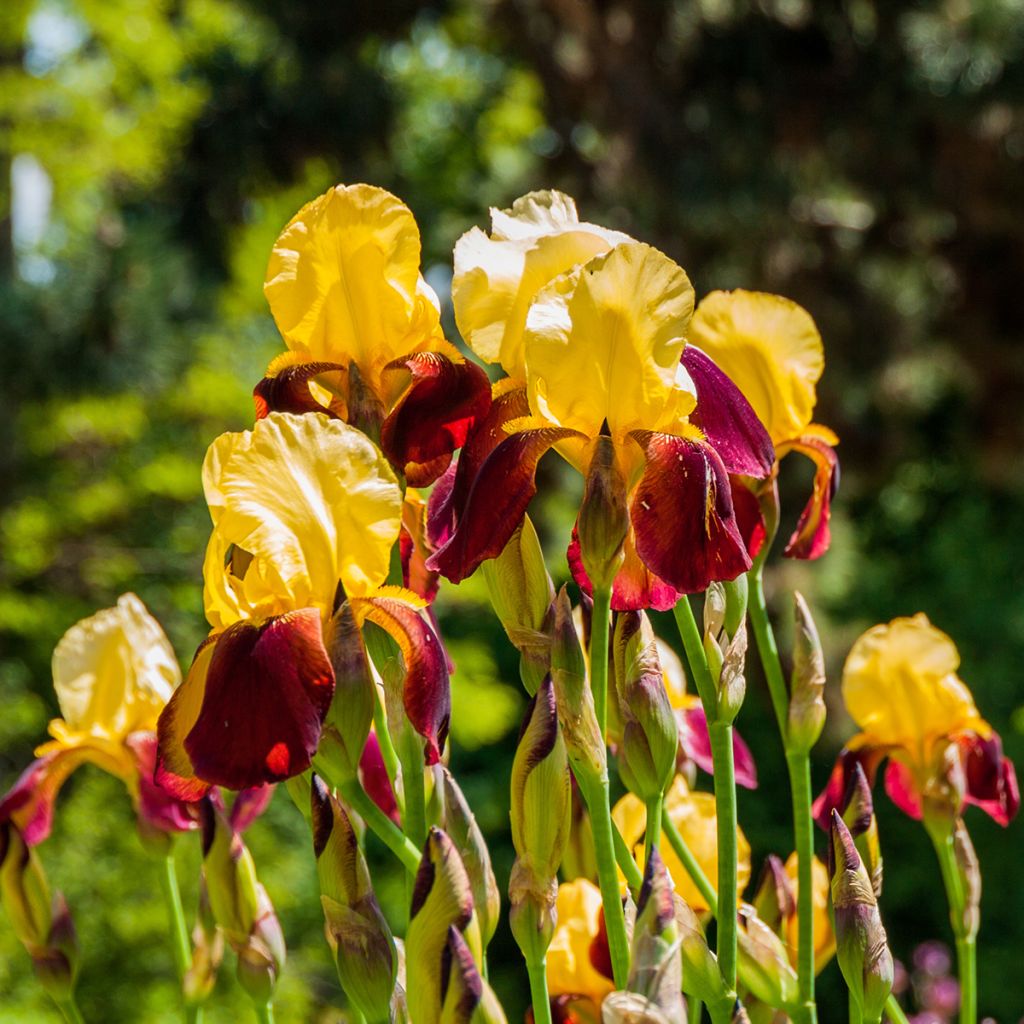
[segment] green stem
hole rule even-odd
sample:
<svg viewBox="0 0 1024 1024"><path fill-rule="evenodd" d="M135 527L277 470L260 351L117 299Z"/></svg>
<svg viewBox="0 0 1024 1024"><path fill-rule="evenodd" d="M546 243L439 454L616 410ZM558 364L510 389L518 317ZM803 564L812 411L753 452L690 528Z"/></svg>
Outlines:
<svg viewBox="0 0 1024 1024"><path fill-rule="evenodd" d="M688 598L684 595L674 606L673 612L691 674L703 705L709 724L716 716L717 700L716 689L708 668L701 634L696 621Z"/></svg>
<svg viewBox="0 0 1024 1024"><path fill-rule="evenodd" d="M861 1007L851 990L848 994L848 1016L849 1024L863 1024L863 1020Z"/></svg>
<svg viewBox="0 0 1024 1024"><path fill-rule="evenodd" d="M694 996L690 996L688 1004L688 1009L687 1018L688 1024L700 1024L702 1016L702 1001Z"/></svg>
<svg viewBox="0 0 1024 1024"><path fill-rule="evenodd" d="M590 661L591 681L597 721L602 739L605 737L607 728L607 701L611 590L594 588L590 644Z"/></svg>
<svg viewBox="0 0 1024 1024"><path fill-rule="evenodd" d="M404 796L397 784L399 761L390 733L388 726L385 706L376 691L374 695L373 714L374 729L381 752L387 775L400 810L404 814Z"/></svg>
<svg viewBox="0 0 1024 1024"><path fill-rule="evenodd" d="M714 786L716 806L718 854L719 907L716 949L723 978L728 988L736 989L738 868L736 792L733 757L733 727L723 722L712 722L709 726L714 774Z"/></svg>
<svg viewBox="0 0 1024 1024"><path fill-rule="evenodd" d="M192 945L181 900L173 849L164 858L160 876L162 889L170 923L172 949L178 978L182 982L192 962ZM203 1017L203 1010L201 1006L186 1002L184 1006L184 1017L187 1024L201 1024Z"/></svg>
<svg viewBox="0 0 1024 1024"><path fill-rule="evenodd" d="M546 976L546 964L543 958L537 963L527 963L534 1020L535 1024L552 1024L552 1020Z"/></svg>
<svg viewBox="0 0 1024 1024"><path fill-rule="evenodd" d="M885 1009L885 1015L892 1024L911 1024L894 994L890 994L886 1002Z"/></svg>
<svg viewBox="0 0 1024 1024"><path fill-rule="evenodd" d="M84 1024L84 1020L79 1010L73 994L70 994L65 1000L55 1000L55 1002L68 1024Z"/></svg>
<svg viewBox="0 0 1024 1024"><path fill-rule="evenodd" d="M643 876L618 828L613 821L612 826L612 833L615 858L619 868L622 872L635 899L637 898L643 883Z"/></svg>
<svg viewBox="0 0 1024 1024"><path fill-rule="evenodd" d="M419 738L410 726L405 726L399 738L399 755L402 767L405 804L404 831L407 837L417 848L421 849L426 839L426 821L424 784L425 780L424 771L423 749Z"/></svg>
<svg viewBox="0 0 1024 1024"><path fill-rule="evenodd" d="M782 740L786 745L788 718L788 689L782 672L778 649L768 614L761 571L759 567L749 574L748 610L763 670L768 686L773 708Z"/></svg>
<svg viewBox="0 0 1024 1024"><path fill-rule="evenodd" d="M977 1017L977 993L976 940L972 937L957 938L956 944L961 994L960 1019L961 1024L975 1024Z"/></svg>
<svg viewBox="0 0 1024 1024"><path fill-rule="evenodd" d="M261 1024L274 1024L274 1013L272 1003L268 1001L266 1004L254 1004L257 1021Z"/></svg>
<svg viewBox="0 0 1024 1024"><path fill-rule="evenodd" d="M712 916L717 917L718 911L718 902L717 893L682 836L666 811L662 817L662 827L670 845L706 903Z"/></svg>
<svg viewBox="0 0 1024 1024"><path fill-rule="evenodd" d="M353 779L341 783L340 790L345 800L364 820L367 825L403 864L407 872L414 874L418 869L421 857L420 849L415 846L365 792L357 780Z"/></svg>
<svg viewBox="0 0 1024 1024"><path fill-rule="evenodd" d="M662 811L664 802L662 793L647 803L646 816L645 843L645 865L649 861L652 848L657 847L660 841Z"/></svg>

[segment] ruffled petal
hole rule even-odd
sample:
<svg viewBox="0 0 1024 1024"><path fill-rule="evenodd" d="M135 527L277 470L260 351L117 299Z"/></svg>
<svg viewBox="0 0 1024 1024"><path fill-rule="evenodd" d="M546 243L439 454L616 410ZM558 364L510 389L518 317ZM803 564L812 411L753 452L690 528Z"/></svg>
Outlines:
<svg viewBox="0 0 1024 1024"><path fill-rule="evenodd" d="M346 368L340 364L322 361L312 362L290 362L278 368L276 359L265 375L252 389L257 419L262 419L272 412L280 412L300 414L318 412L333 417L341 415L318 399L311 388L311 383L322 374L347 375Z"/></svg>
<svg viewBox="0 0 1024 1024"><path fill-rule="evenodd" d="M734 515L728 474L714 449L700 441L647 431L636 431L631 435L646 453L646 466L630 502L630 517L636 533L637 551L645 566L682 593L702 592L712 581L731 580L750 568L751 561Z"/></svg>
<svg viewBox="0 0 1024 1024"><path fill-rule="evenodd" d="M713 762L710 738L706 717L703 707L696 705L682 712L683 726L681 733L682 746L685 753L697 766L709 774L713 774ZM737 784L751 790L757 789L758 785L756 765L750 750L737 731L733 730L733 744L735 777Z"/></svg>
<svg viewBox="0 0 1024 1024"><path fill-rule="evenodd" d="M688 419L702 431L711 446L715 449L729 473L761 478L768 476L774 465L775 451L770 437L751 406L738 387L715 363L710 357L694 345L686 345L680 360L696 388L697 406Z"/></svg>
<svg viewBox="0 0 1024 1024"><path fill-rule="evenodd" d="M1013 763L1003 753L1001 738L994 732L986 739L973 732L960 741L967 785L966 799L968 803L978 806L1004 828L1015 817L1020 805L1019 790Z"/></svg>
<svg viewBox="0 0 1024 1024"><path fill-rule="evenodd" d="M383 423L381 434L381 448L395 467L404 474L411 486L428 486L444 472L454 451L462 446L473 426L488 413L491 403L491 389L488 377L481 368L464 359L456 360L438 352L422 352L394 362L386 369L392 373L407 372L411 377L410 383Z"/></svg>
<svg viewBox="0 0 1024 1024"><path fill-rule="evenodd" d="M540 458L556 443L578 435L573 430L556 427L540 427L523 430L507 436L485 459L472 483L462 508L458 512L455 528L446 541L428 560L427 565L455 583L471 575L482 562L500 554L522 519L536 491L535 472ZM455 498L453 493L451 508L455 509Z"/></svg>
<svg viewBox="0 0 1024 1024"><path fill-rule="evenodd" d="M447 738L451 709L450 684L446 654L425 610L400 597L378 596L351 599L352 610L359 625L368 620L386 631L398 643L405 667L403 692L404 707L411 724L426 741L426 764L438 763Z"/></svg>
<svg viewBox="0 0 1024 1024"><path fill-rule="evenodd" d="M780 452L791 450L798 451L812 460L816 467L812 493L784 550L785 556L803 559L816 559L826 552L830 544L830 515L831 503L837 493L840 477L839 462L833 446L835 436L822 427L820 433L807 432L781 446Z"/></svg>

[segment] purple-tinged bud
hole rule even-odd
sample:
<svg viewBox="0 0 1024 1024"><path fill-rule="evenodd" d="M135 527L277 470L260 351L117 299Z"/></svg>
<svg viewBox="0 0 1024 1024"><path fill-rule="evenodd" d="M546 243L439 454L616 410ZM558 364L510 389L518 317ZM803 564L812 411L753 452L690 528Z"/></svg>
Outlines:
<svg viewBox="0 0 1024 1024"><path fill-rule="evenodd" d="M193 947L191 964L186 971L183 981L183 988L186 1005L197 1005L203 1003L212 993L224 951L224 938L213 917L204 873L200 873L199 902L197 920L192 932Z"/></svg>
<svg viewBox="0 0 1024 1024"><path fill-rule="evenodd" d="M683 966L682 992L705 1003L716 1021L722 1013L730 1012L737 1003L736 994L728 990L721 975L717 959L708 945L700 920L689 905L677 894L673 900Z"/></svg>
<svg viewBox="0 0 1024 1024"><path fill-rule="evenodd" d="M879 834L873 808L873 799L870 785L860 762L856 762L847 786L842 817L854 839L857 850L871 880L876 899L881 896L883 877L883 862L880 850Z"/></svg>
<svg viewBox="0 0 1024 1024"><path fill-rule="evenodd" d="M270 899L263 886L257 884L257 915L246 943L236 950L238 961L236 975L241 986L257 1005L263 1005L270 1001L284 965L286 954L284 936Z"/></svg>
<svg viewBox="0 0 1024 1024"><path fill-rule="evenodd" d="M671 1024L683 1020L685 1016L671 1016L666 1013L656 1004L640 994L630 991L616 991L606 996L602 1003L601 1012L601 1024Z"/></svg>
<svg viewBox="0 0 1024 1024"><path fill-rule="evenodd" d="M627 787L644 802L655 799L665 791L675 772L679 727L665 688L664 678L653 631L644 612L623 612L616 616L614 636L614 657L619 705L624 724L619 759L620 772Z"/></svg>
<svg viewBox="0 0 1024 1024"><path fill-rule="evenodd" d="M554 587L547 570L539 540L532 522L526 515L498 557L483 562L480 570L487 585L491 604L509 639L521 654L520 670L523 681L531 697L547 674L549 638L545 628L551 603L554 598Z"/></svg>
<svg viewBox="0 0 1024 1024"><path fill-rule="evenodd" d="M597 877L596 853L590 816L576 780L571 777L571 803L570 814L571 820L567 842L560 869L563 881L571 881L580 878L593 879Z"/></svg>
<svg viewBox="0 0 1024 1024"><path fill-rule="evenodd" d="M959 921L953 921L955 934L963 938L972 939L976 937L980 923L980 904L982 889L982 882L979 861L972 841L962 818L957 820L953 834L954 853L964 899L963 909Z"/></svg>
<svg viewBox="0 0 1024 1024"><path fill-rule="evenodd" d="M653 847L645 867L644 879L638 899L636 920L633 931L631 965L627 988L643 996L659 1007L672 1020L683 1020L681 937L678 926L672 881L657 848Z"/></svg>
<svg viewBox="0 0 1024 1024"><path fill-rule="evenodd" d="M796 914L796 903L792 883L781 859L772 854L767 857L752 903L758 918L776 933L781 933L784 924Z"/></svg>
<svg viewBox="0 0 1024 1024"><path fill-rule="evenodd" d="M456 847L470 881L482 944L485 949L492 938L500 917L500 893L494 873L485 839L464 795L447 767L439 764L434 770L439 779L434 789L443 799L442 826Z"/></svg>
<svg viewBox="0 0 1024 1024"><path fill-rule="evenodd" d="M791 750L808 752L820 737L826 718L824 691L826 680L824 658L818 633L809 609L801 593L794 592L795 629L787 733L787 744Z"/></svg>
<svg viewBox="0 0 1024 1024"><path fill-rule="evenodd" d="M713 582L705 593L703 645L710 676L716 691L716 714L719 721L728 724L734 720L745 697L745 661L747 648L746 613L746 589Z"/></svg>
<svg viewBox="0 0 1024 1024"><path fill-rule="evenodd" d="M45 948L53 921L51 894L43 868L33 848L27 845L19 829L11 822L0 823L0 900L7 914L15 935L33 957Z"/></svg>
<svg viewBox="0 0 1024 1024"><path fill-rule="evenodd" d="M611 587L624 559L624 546L629 529L626 480L616 460L615 445L610 437L602 435L595 439L593 453L587 474L578 523L578 535L583 566L595 590L605 590Z"/></svg>
<svg viewBox="0 0 1024 1024"><path fill-rule="evenodd" d="M586 662L574 620L567 589L563 585L551 607L551 628L550 673L556 699L558 719L570 763L576 776L589 788L601 785L607 778L607 753L597 720L592 691L588 682Z"/></svg>
<svg viewBox="0 0 1024 1024"><path fill-rule="evenodd" d="M798 978L790 962L785 942L757 914L750 904L740 904L739 915L742 926L737 930L739 968L744 983L755 998L770 1006L786 1010L794 1007L798 1000Z"/></svg>
<svg viewBox="0 0 1024 1024"><path fill-rule="evenodd" d="M866 1024L878 1023L893 984L894 966L871 881L858 853L853 839L838 810L832 811L832 832L833 870L831 888L834 911L838 961L845 980Z"/></svg>
<svg viewBox="0 0 1024 1024"><path fill-rule="evenodd" d="M32 956L36 976L42 986L57 1003L65 1003L73 994L79 963L79 950L76 931L66 900L60 892L55 892L51 908L52 922L45 946Z"/></svg>
<svg viewBox="0 0 1024 1024"><path fill-rule="evenodd" d="M495 994L481 974L472 953L461 932L453 926L449 928L445 959L451 964L445 973L445 987L439 1024L507 1024L507 1019Z"/></svg>

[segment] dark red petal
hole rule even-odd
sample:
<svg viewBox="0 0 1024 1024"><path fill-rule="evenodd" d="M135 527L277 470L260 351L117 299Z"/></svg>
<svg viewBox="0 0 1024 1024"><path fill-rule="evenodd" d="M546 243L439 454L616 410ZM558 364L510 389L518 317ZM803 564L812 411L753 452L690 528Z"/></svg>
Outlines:
<svg viewBox="0 0 1024 1024"><path fill-rule="evenodd" d="M275 375L262 378L253 390L257 421L272 412L296 413L300 414L312 412L321 413L334 417L335 413L321 405L313 396L309 387L310 381L318 375L329 372L346 372L342 365L328 362L312 362L286 366Z"/></svg>
<svg viewBox="0 0 1024 1024"><path fill-rule="evenodd" d="M735 520L728 475L716 451L707 444L672 435L637 430L631 435L644 450L647 462L630 504L630 516L636 535L637 552L647 568L681 593L703 592L712 581L732 580L750 568L751 561Z"/></svg>
<svg viewBox="0 0 1024 1024"><path fill-rule="evenodd" d="M591 965L595 970L610 980L613 978L613 971L604 912L603 906L599 915L598 930L589 948L589 957Z"/></svg>
<svg viewBox="0 0 1024 1024"><path fill-rule="evenodd" d="M262 815L272 800L276 787L272 784L265 784L241 790L237 795L231 807L229 818L229 823L233 831L239 834L243 832L258 818Z"/></svg>
<svg viewBox="0 0 1024 1024"><path fill-rule="evenodd" d="M375 804L397 824L401 825L401 819L393 789L387 773L376 732L370 731L359 762L359 774L364 788Z"/></svg>
<svg viewBox="0 0 1024 1024"><path fill-rule="evenodd" d="M425 611L418 610L400 599L389 597L352 598L360 621L369 620L389 633L398 644L405 664L403 699L405 711L414 728L426 741L426 764L437 764L446 741L450 721L451 705L450 683L445 651Z"/></svg>
<svg viewBox="0 0 1024 1024"><path fill-rule="evenodd" d="M769 434L740 390L724 372L700 348L687 344L680 359L696 387L697 406L689 418L704 434L730 473L763 478L771 472L775 459L775 451Z"/></svg>
<svg viewBox="0 0 1024 1024"><path fill-rule="evenodd" d="M158 742L156 732L140 731L129 735L125 742L135 755L138 768L139 780L138 813L141 819L157 830L165 832L181 832L194 830L199 827L198 807L196 803L177 799L155 781Z"/></svg>
<svg viewBox="0 0 1024 1024"><path fill-rule="evenodd" d="M218 637L209 665L200 714L184 741L184 747L197 777L206 782L237 790L288 778L307 770L318 745L321 728L333 695L334 675L323 641L319 611L304 608L269 620L259 626L246 621L234 624Z"/></svg>
<svg viewBox="0 0 1024 1024"><path fill-rule="evenodd" d="M856 750L843 749L838 756L825 788L812 804L812 813L815 821L822 830L829 832L831 828L831 815L833 809L843 810L850 780L856 764L860 764L867 778L869 785L873 785L878 766L886 754L885 750L867 747Z"/></svg>
<svg viewBox="0 0 1024 1024"><path fill-rule="evenodd" d="M438 352L421 352L391 363L387 370L409 372L413 380L384 421L381 432L381 448L395 467L403 472L411 486L426 486L438 478L446 469L453 452L464 444L471 429L488 414L491 404L491 390L489 378L481 368L466 360L457 362Z"/></svg>
<svg viewBox="0 0 1024 1024"><path fill-rule="evenodd" d="M804 436L786 445L811 458L816 467L812 493L783 552L785 556L803 559L816 559L826 552L830 544L830 504L838 489L840 475L838 459L834 448L821 439L811 436Z"/></svg>
<svg viewBox="0 0 1024 1024"><path fill-rule="evenodd" d="M705 713L703 707L695 706L683 712L684 726L681 736L682 744L685 754L707 773L713 774L713 759L709 732ZM758 783L756 766L750 749L734 729L733 734L733 742L735 777L737 784L751 790L757 789Z"/></svg>
<svg viewBox="0 0 1024 1024"><path fill-rule="evenodd" d="M426 520L427 504L418 497L410 499L416 493L409 491L402 509L402 523L399 541L404 586L431 603L438 592L439 574L428 569L426 562L435 549L428 536Z"/></svg>
<svg viewBox="0 0 1024 1024"><path fill-rule="evenodd" d="M1011 761L1003 755L1001 739L995 732L986 740L973 733L960 742L967 784L966 802L977 805L998 823L1006 827L1019 810L1020 800L1019 791L1014 767Z"/></svg>
<svg viewBox="0 0 1024 1024"><path fill-rule="evenodd" d="M922 816L922 806L921 799L914 782L913 774L909 768L898 760L890 759L886 767L884 775L884 787L888 796L898 808L915 820L920 820Z"/></svg>
<svg viewBox="0 0 1024 1024"><path fill-rule="evenodd" d="M767 535L767 531L757 496L738 477L730 476L730 483L734 512L739 530L751 559L756 558L763 546Z"/></svg>
<svg viewBox="0 0 1024 1024"><path fill-rule="evenodd" d="M457 583L472 574L481 563L500 554L522 519L536 490L535 471L540 459L554 444L579 434L568 428L543 427L529 429L507 436L484 460L461 509L456 506L455 529L445 544L428 559L426 567L438 571L453 583Z"/></svg>

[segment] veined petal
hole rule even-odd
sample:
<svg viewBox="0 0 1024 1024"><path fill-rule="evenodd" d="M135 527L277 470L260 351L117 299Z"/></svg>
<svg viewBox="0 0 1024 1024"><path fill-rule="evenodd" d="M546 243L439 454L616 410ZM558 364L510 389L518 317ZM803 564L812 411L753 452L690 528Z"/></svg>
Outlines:
<svg viewBox="0 0 1024 1024"><path fill-rule="evenodd" d="M579 221L574 201L569 196L556 191L533 192L519 198L508 211L491 210L492 228L490 236L475 227L460 238L455 248L452 296L457 325L465 341L478 356L488 362L499 362L510 376L524 379L523 330L530 304L542 287L559 275L622 242L631 241L627 235Z"/></svg>
<svg viewBox="0 0 1024 1024"><path fill-rule="evenodd" d="M212 444L203 467L204 486L215 528L205 568L207 616L214 628L222 628L243 617L262 619L297 608L315 607L330 615L339 579L350 596L372 592L387 577L391 549L399 534L402 494L394 473L379 450L359 430L325 416L271 413L248 432L222 435Z"/></svg>
<svg viewBox="0 0 1024 1024"><path fill-rule="evenodd" d="M423 352L398 360L386 369L391 373L408 372L410 383L383 423L381 434L381 447L394 466L404 473L411 486L426 486L436 480L446 468L454 451L463 445L472 427L488 413L491 403L491 389L488 377L477 365L460 358L456 360L438 352Z"/></svg>
<svg viewBox="0 0 1024 1024"><path fill-rule="evenodd" d="M650 246L630 241L554 280L538 295L528 314L524 342L531 409L551 422L577 430L590 438L598 435L605 420L616 439L634 429L660 429L667 414L674 422L694 408L693 386L679 362L694 303L693 288L685 272L670 259Z"/></svg>
<svg viewBox="0 0 1024 1024"><path fill-rule="evenodd" d="M681 360L696 388L697 406L688 419L701 430L710 445L715 449L729 473L764 478L771 472L775 459L775 454L771 439L750 404L736 385L703 351L691 344L683 350Z"/></svg>
<svg viewBox="0 0 1024 1024"><path fill-rule="evenodd" d="M330 407L329 397L339 388L329 390L316 385L315 378L325 374L331 374L345 378L348 370L342 364L320 361L302 361L289 353L287 360L274 359L265 375L252 390L258 420L273 412L301 413L318 412L333 417L346 418ZM322 401L321 397L329 398L327 402Z"/></svg>
<svg viewBox="0 0 1024 1024"><path fill-rule="evenodd" d="M306 353L311 360L346 364L353 360L372 383L376 384L384 366L396 358L420 350L441 339L438 301L419 274L421 249L419 231L409 207L385 190L367 185L337 186L302 208L280 234L271 255L264 290L280 332L291 349Z"/></svg>
<svg viewBox="0 0 1024 1024"><path fill-rule="evenodd" d="M1003 755L1002 741L998 734L994 732L986 739L973 733L963 738L960 742L967 785L966 796L967 802L978 806L1004 828L1015 817L1020 805L1019 790L1013 763Z"/></svg>
<svg viewBox="0 0 1024 1024"><path fill-rule="evenodd" d="M630 515L636 534L637 552L647 567L676 589L686 594L703 590L713 581L730 580L750 568L751 562L735 520L728 475L714 448L695 440L648 431L636 431L631 435L646 453L646 468L631 498Z"/></svg>
<svg viewBox="0 0 1024 1024"><path fill-rule="evenodd" d="M809 313L797 304L780 296L737 289L731 292L716 291L709 294L699 304L690 328L689 341L700 347L741 390L777 445L801 432L810 422L816 400L816 384L824 369L824 351L820 335Z"/></svg>
<svg viewBox="0 0 1024 1024"><path fill-rule="evenodd" d="M780 455L790 450L797 451L811 459L816 467L812 493L799 519L797 526L784 551L785 556L805 559L816 559L826 552L830 543L830 505L838 489L840 476L838 459L833 446L838 440L833 433L826 428L812 424L804 433L780 446Z"/></svg>
<svg viewBox="0 0 1024 1024"><path fill-rule="evenodd" d="M536 491L535 474L538 461L557 442L577 435L573 430L559 427L538 427L513 433L500 442L484 460L470 487L454 530L443 545L428 559L427 566L440 572L455 584L472 574L483 561L499 555L521 521Z"/></svg>
<svg viewBox="0 0 1024 1024"><path fill-rule="evenodd" d="M359 625L368 620L388 632L399 645L405 666L403 697L406 714L416 730L427 741L426 754L427 765L438 763L445 744L449 727L451 708L450 682L445 651L424 609L397 596L377 596L351 599L352 610Z"/></svg>

